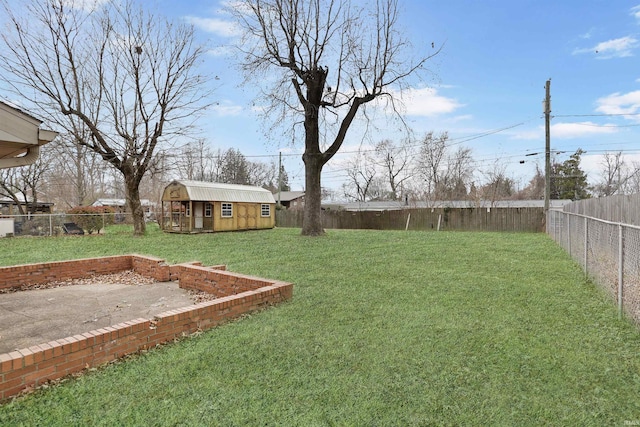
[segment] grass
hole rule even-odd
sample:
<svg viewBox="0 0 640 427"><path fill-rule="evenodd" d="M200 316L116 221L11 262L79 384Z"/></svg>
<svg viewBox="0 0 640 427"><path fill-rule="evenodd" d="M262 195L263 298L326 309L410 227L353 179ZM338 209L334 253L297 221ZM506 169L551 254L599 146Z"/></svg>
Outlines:
<svg viewBox="0 0 640 427"><path fill-rule="evenodd" d="M0 239L1 265L135 252L163 257L172 262L199 260L207 264L225 263L234 271L294 282L294 300L169 346L164 347L0 406L0 425L298 425L302 426L479 425L609 425L640 421L640 333L629 321L617 319L615 306L603 293L585 280L578 267L544 234L530 234L368 231L329 231L326 237L312 239L299 236L299 230L289 229L187 236L162 234L154 228L143 238L133 238L125 228L111 228L105 236L49 238Z"/></svg>

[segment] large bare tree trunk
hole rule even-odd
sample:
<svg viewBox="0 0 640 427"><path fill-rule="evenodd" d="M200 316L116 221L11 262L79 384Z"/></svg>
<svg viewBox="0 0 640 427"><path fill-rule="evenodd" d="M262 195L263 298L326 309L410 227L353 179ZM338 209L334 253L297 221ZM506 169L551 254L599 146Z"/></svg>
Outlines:
<svg viewBox="0 0 640 427"><path fill-rule="evenodd" d="M322 168L328 159L323 154L320 149L319 116L319 108L321 104L326 77L326 73L321 67L310 72L306 76L306 97L299 98L304 105L305 115L304 121L305 135L305 151L303 155L303 161L305 165L305 202L304 206L302 235L317 236L324 234L321 217L321 174Z"/></svg>
<svg viewBox="0 0 640 427"><path fill-rule="evenodd" d="M319 151L316 155L304 153L303 158L305 165L305 200L303 216L303 220L302 235L311 236L319 236L324 234L324 230L322 225L321 208L321 173L323 165Z"/></svg>
<svg viewBox="0 0 640 427"><path fill-rule="evenodd" d="M140 200L139 187L139 181L135 176L126 174L125 177L126 199L127 205L130 209L133 217L134 235L138 236L145 235L146 227L144 211Z"/></svg>

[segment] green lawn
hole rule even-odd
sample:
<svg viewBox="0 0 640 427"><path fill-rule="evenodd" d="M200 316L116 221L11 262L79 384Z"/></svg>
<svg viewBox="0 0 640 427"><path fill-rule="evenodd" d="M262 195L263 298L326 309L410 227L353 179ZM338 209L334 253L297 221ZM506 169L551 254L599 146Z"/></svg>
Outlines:
<svg viewBox="0 0 640 427"><path fill-rule="evenodd" d="M640 422L640 333L629 321L617 319L615 304L584 279L580 269L545 234L523 234L330 230L325 238L303 238L297 229L199 235L166 235L152 229L146 237L134 238L125 230L112 227L105 236L49 238L0 239L0 265L136 252L162 257L171 262L199 260L207 264L225 263L234 271L294 282L294 300L201 334L0 406L0 425L229 425L360 426L453 425L618 425Z"/></svg>

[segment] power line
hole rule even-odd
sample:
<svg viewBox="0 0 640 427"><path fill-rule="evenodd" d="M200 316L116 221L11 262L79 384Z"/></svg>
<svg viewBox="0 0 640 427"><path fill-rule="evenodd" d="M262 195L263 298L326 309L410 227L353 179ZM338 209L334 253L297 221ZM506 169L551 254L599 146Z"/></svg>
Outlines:
<svg viewBox="0 0 640 427"><path fill-rule="evenodd" d="M449 144L446 144L446 147L457 145L466 142L503 132L523 125L534 119L528 119L528 120L501 128L495 129L480 133L456 138L448 138ZM336 155L356 154L361 153L376 152L374 148L369 150L343 151L338 151ZM279 154L265 154L261 155L246 155L245 158L261 158L278 157ZM281 155L284 157L302 156L303 153L289 153ZM405 146L408 147L418 147L422 145L422 141Z"/></svg>
<svg viewBox="0 0 640 427"><path fill-rule="evenodd" d="M591 123L572 123L572 124L580 126L594 127L599 128L619 128L632 127L636 127L640 126L640 124L622 125L599 125Z"/></svg>
<svg viewBox="0 0 640 427"><path fill-rule="evenodd" d="M573 117L606 117L627 116L640 116L640 113L612 113L610 114L575 114L559 115L555 115L551 116L554 118L558 117L562 118Z"/></svg>

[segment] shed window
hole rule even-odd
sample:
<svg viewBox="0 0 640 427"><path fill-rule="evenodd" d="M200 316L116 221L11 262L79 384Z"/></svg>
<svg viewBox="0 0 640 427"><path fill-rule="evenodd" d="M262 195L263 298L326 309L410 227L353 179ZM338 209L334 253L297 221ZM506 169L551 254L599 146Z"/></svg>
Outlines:
<svg viewBox="0 0 640 427"><path fill-rule="evenodd" d="M191 215L191 208L190 204L187 203L185 206L185 215L186 217L190 217Z"/></svg>
<svg viewBox="0 0 640 427"><path fill-rule="evenodd" d="M264 217L270 217L270 205L268 204L262 204L261 207L261 216Z"/></svg>
<svg viewBox="0 0 640 427"><path fill-rule="evenodd" d="M205 203L204 208L204 216L207 217L211 217L212 215L212 204L210 203Z"/></svg>
<svg viewBox="0 0 640 427"><path fill-rule="evenodd" d="M224 218L231 218L233 215L232 203L222 203L221 206L221 216Z"/></svg>

